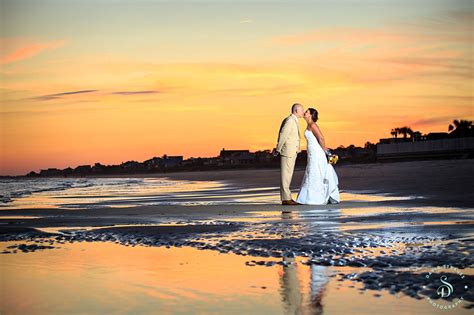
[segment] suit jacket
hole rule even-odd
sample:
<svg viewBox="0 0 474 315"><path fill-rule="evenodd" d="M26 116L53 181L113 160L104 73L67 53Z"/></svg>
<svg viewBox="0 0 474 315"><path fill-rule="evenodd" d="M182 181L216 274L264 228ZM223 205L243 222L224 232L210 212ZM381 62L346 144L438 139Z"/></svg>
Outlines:
<svg viewBox="0 0 474 315"><path fill-rule="evenodd" d="M300 135L299 124L292 115L290 115L284 119L282 123L280 128L276 150L278 152L283 156L293 157L297 155L300 151Z"/></svg>

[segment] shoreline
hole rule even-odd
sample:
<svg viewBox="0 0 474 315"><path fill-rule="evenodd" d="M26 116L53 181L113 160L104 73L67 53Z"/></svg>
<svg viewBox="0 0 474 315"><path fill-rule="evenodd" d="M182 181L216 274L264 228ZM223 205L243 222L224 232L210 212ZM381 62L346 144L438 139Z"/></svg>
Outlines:
<svg viewBox="0 0 474 315"><path fill-rule="evenodd" d="M420 196L426 199L426 204L430 203L435 206L453 206L467 208L474 208L474 189L471 184L474 167L474 159L468 160L445 160L413 161L386 163L358 164L335 166L339 181L339 189L343 191L369 191L373 193L389 194L393 196ZM279 187L280 169L257 169L255 170L234 170L179 172L169 173L145 174L99 175L72 177L66 178L164 178L172 180L203 181L217 181L242 189L248 188ZM304 168L295 169L291 185L292 192L297 192L302 180ZM62 179L66 177L56 177Z"/></svg>

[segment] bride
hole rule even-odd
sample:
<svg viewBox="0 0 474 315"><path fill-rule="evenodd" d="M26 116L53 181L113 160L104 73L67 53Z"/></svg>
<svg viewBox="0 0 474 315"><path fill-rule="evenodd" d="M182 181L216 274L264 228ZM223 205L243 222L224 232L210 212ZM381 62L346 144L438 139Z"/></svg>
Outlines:
<svg viewBox="0 0 474 315"><path fill-rule="evenodd" d="M323 205L331 203L339 203L340 199L338 185L338 177L332 165L328 163L326 155L327 148L325 146L324 138L321 131L316 123L318 119L318 114L317 110L313 108L309 108L304 114L304 118L308 124L304 134L307 141L307 164L303 179L301 188L298 194L296 202L301 204L318 205Z"/></svg>

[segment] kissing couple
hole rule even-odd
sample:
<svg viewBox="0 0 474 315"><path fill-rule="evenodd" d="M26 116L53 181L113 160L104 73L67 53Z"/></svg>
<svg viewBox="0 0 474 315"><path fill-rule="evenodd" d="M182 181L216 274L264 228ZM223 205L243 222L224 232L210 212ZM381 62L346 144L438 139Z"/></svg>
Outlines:
<svg viewBox="0 0 474 315"><path fill-rule="evenodd" d="M318 111L313 108L308 108L305 112L302 104L296 103L291 106L291 114L283 120L280 128L277 145L273 152L274 156L281 155L281 170L280 193L282 205L296 205L300 204L317 205L323 205L333 203L339 203L340 199L338 185L338 178L333 166L328 161L328 157L331 153L326 147L323 135L317 123L318 119ZM300 189L298 193L296 201L292 200L290 186L293 175L297 154L301 152L300 147L300 136L299 119L302 118L308 123L304 133L307 143L307 163L306 168Z"/></svg>

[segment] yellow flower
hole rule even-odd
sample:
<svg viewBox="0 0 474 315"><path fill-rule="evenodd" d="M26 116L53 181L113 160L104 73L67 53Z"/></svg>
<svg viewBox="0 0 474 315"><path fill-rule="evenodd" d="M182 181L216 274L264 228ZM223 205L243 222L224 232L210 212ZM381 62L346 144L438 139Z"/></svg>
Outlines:
<svg viewBox="0 0 474 315"><path fill-rule="evenodd" d="M329 163L333 165L335 165L336 164L338 160L338 156L334 154L331 154L329 158Z"/></svg>

